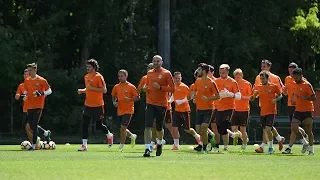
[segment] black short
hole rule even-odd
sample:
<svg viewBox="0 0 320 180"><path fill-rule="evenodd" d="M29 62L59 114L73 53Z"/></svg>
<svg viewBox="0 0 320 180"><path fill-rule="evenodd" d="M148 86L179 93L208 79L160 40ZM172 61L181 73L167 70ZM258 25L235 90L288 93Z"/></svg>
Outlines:
<svg viewBox="0 0 320 180"><path fill-rule="evenodd" d="M164 122L168 124L171 123L172 123L172 110L166 110Z"/></svg>
<svg viewBox="0 0 320 180"><path fill-rule="evenodd" d="M184 129L190 129L190 112L180 112L174 111L173 113L173 117L172 126L175 127L181 127L183 124Z"/></svg>
<svg viewBox="0 0 320 180"><path fill-rule="evenodd" d="M121 126L125 126L128 127L130 123L132 116L132 114L123 114L125 115L118 116L118 123L119 121Z"/></svg>
<svg viewBox="0 0 320 180"><path fill-rule="evenodd" d="M145 127L147 127L152 128L153 126L154 120L156 120L156 125L158 121L159 126L160 125L162 124L163 125L164 120L165 120L167 108L166 106L159 106L148 104L146 105L145 116Z"/></svg>
<svg viewBox="0 0 320 180"><path fill-rule="evenodd" d="M311 118L312 120L313 116L311 111L303 112L295 111L293 115L293 119L296 119L302 122L306 119Z"/></svg>
<svg viewBox="0 0 320 180"><path fill-rule="evenodd" d="M249 115L249 111L235 111L233 114L231 121L231 125L234 126L247 126L248 124Z"/></svg>
<svg viewBox="0 0 320 180"><path fill-rule="evenodd" d="M270 115L261 116L261 124L264 128L266 126L273 127L276 115L274 114L268 114Z"/></svg>
<svg viewBox="0 0 320 180"><path fill-rule="evenodd" d="M22 117L22 124L24 124L24 125L28 122L28 118L27 117L28 113L27 112L23 112Z"/></svg>
<svg viewBox="0 0 320 180"><path fill-rule="evenodd" d="M42 109L38 108L36 109L28 109L27 114L27 124L28 122L31 126L31 123L36 123L38 124L40 120L42 113Z"/></svg>
<svg viewBox="0 0 320 180"><path fill-rule="evenodd" d="M290 121L290 125L291 124L294 112L295 112L295 106L288 106L288 116Z"/></svg>
<svg viewBox="0 0 320 180"><path fill-rule="evenodd" d="M211 123L216 123L216 119L217 109L214 109L213 111L212 120L211 118Z"/></svg>
<svg viewBox="0 0 320 180"><path fill-rule="evenodd" d="M83 113L83 115L88 116L92 118L94 122L100 121L104 119L104 106L92 107L84 106Z"/></svg>
<svg viewBox="0 0 320 180"><path fill-rule="evenodd" d="M233 115L234 110L232 109L228 109L230 110L218 111L216 113L216 121L217 125L218 125L226 121L230 122L231 119Z"/></svg>
<svg viewBox="0 0 320 180"><path fill-rule="evenodd" d="M213 116L214 112L213 110L197 110L196 114L197 118L196 116L196 120L195 124L197 125L201 125L203 123L210 124L211 121Z"/></svg>

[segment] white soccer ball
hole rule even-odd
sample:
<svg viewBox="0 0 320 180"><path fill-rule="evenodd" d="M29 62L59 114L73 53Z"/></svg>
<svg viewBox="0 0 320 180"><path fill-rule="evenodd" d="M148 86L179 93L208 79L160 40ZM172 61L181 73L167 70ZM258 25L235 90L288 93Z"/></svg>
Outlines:
<svg viewBox="0 0 320 180"><path fill-rule="evenodd" d="M23 141L21 144L21 149L24 150L29 150L31 147L31 143L28 141Z"/></svg>
<svg viewBox="0 0 320 180"><path fill-rule="evenodd" d="M49 149L52 150L56 149L56 145L55 142L51 141L49 143Z"/></svg>
<svg viewBox="0 0 320 180"><path fill-rule="evenodd" d="M47 141L40 141L41 147L41 149L45 149L45 144L47 144Z"/></svg>
<svg viewBox="0 0 320 180"><path fill-rule="evenodd" d="M44 144L44 149L49 150L50 148L50 144L46 142Z"/></svg>

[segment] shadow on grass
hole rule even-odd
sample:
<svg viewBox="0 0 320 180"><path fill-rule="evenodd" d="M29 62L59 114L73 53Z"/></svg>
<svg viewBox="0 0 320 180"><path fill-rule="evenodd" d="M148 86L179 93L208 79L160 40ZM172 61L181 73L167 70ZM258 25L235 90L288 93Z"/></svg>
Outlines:
<svg viewBox="0 0 320 180"><path fill-rule="evenodd" d="M124 156L124 158L133 159L147 159L154 158L157 156L143 157L142 155L140 156Z"/></svg>
<svg viewBox="0 0 320 180"><path fill-rule="evenodd" d="M17 152L15 151L27 152L20 149L15 149L13 150L0 150L0 153L2 151L6 152L4 151L8 151Z"/></svg>

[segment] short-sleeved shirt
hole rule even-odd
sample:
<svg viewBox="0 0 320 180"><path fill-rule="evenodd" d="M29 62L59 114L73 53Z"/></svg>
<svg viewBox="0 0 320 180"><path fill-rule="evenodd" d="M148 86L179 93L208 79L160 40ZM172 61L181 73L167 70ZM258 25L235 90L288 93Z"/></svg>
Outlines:
<svg viewBox="0 0 320 180"><path fill-rule="evenodd" d="M280 88L280 89L282 93L282 87L284 86L279 76L276 75L270 72L268 73L269 75L269 82L275 84ZM257 75L255 81L255 86L261 84L260 77L260 75Z"/></svg>
<svg viewBox="0 0 320 180"><path fill-rule="evenodd" d="M225 78L227 79L223 79L220 77L221 78L216 78L216 80L215 81L219 92L225 89L226 89L230 92L234 93L238 93L239 91L238 85L236 81L233 78L229 77ZM231 97L226 97L228 98L224 98L218 101L216 101L216 107L218 111L223 111L228 110L235 109L235 99Z"/></svg>
<svg viewBox="0 0 320 180"><path fill-rule="evenodd" d="M125 114L133 114L134 112L134 101L127 101L123 99L126 97L131 98L139 96L136 88L134 85L128 82L124 83L121 83L117 84L113 87L111 95L115 97L117 97L118 102L118 106L117 110L118 116L121 116Z"/></svg>
<svg viewBox="0 0 320 180"><path fill-rule="evenodd" d="M296 109L294 110L301 112L309 112L309 111L313 112L314 110L314 108L313 101L310 101L299 98L297 96L309 97L314 94L315 94L314 90L312 86L308 81L304 80L302 80L302 83L294 83L293 86L294 100L296 104Z"/></svg>
<svg viewBox="0 0 320 180"><path fill-rule="evenodd" d="M147 92L147 104L166 107L168 106L168 97L169 99L168 93L174 93L175 88L174 87L173 78L169 70L162 68L159 69L153 69L148 71L147 76L147 82L146 84L148 88ZM156 82L161 86L161 89L154 88L152 85L155 81Z"/></svg>
<svg viewBox="0 0 320 180"><path fill-rule="evenodd" d="M202 96L211 97L219 93L216 83L211 79L209 78L205 79L199 78L195 81L196 100L196 106L197 110L210 110L214 108L214 101L212 100L204 100L203 101Z"/></svg>
<svg viewBox="0 0 320 180"><path fill-rule="evenodd" d="M24 88L27 93L27 97L28 101L27 109L43 109L44 107L45 96L36 97L33 93L38 90L38 91L43 92L49 89L50 87L50 86L47 81L47 80L42 77L38 75L37 74L35 79L33 79L30 77L26 78L24 82Z"/></svg>
<svg viewBox="0 0 320 180"><path fill-rule="evenodd" d="M176 102L176 100L182 100L188 96L189 94L189 88L186 84L182 83L181 82L178 86L176 83L175 88L175 92L173 94L175 105L175 111L180 112L189 112L190 110L190 106L188 101L183 103L179 105Z"/></svg>
<svg viewBox="0 0 320 180"><path fill-rule="evenodd" d="M21 96L22 95L23 95L26 90L25 89L24 83L20 83L17 89L16 94L17 95ZM27 112L28 99L26 98L23 103L23 112Z"/></svg>
<svg viewBox="0 0 320 180"><path fill-rule="evenodd" d="M103 94L102 92L94 91L95 90L86 89L86 93L85 106L92 107L97 107L102 106L104 105ZM103 77L100 73L96 72L95 74L87 74L84 76L85 84L86 86L90 84L92 87L99 88L106 87L106 85L105 81Z"/></svg>
<svg viewBox="0 0 320 180"><path fill-rule="evenodd" d="M279 95L281 94L281 91L278 85L271 83L266 84L268 85L261 85L263 84L256 85L254 86L253 91L258 91L259 100L261 105L261 109L260 114L262 116L273 114L277 114L277 112L276 103L272 103L272 99L274 99Z"/></svg>
<svg viewBox="0 0 320 180"><path fill-rule="evenodd" d="M241 96L251 96L252 94L252 87L251 83L246 80L242 79L243 80L237 81L239 90L240 90ZM243 112L244 111L249 111L250 109L249 99L242 99L240 100L236 100L235 103L235 111Z"/></svg>

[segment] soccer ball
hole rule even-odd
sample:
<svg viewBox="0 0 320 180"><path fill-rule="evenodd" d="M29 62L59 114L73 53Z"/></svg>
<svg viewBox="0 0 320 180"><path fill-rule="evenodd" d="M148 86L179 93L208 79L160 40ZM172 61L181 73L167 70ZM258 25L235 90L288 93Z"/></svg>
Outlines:
<svg viewBox="0 0 320 180"><path fill-rule="evenodd" d="M56 145L55 142L51 141L49 143L49 149L52 150L56 149Z"/></svg>
<svg viewBox="0 0 320 180"><path fill-rule="evenodd" d="M28 141L23 141L21 144L21 149L24 150L29 150L31 147L31 143Z"/></svg>
<svg viewBox="0 0 320 180"><path fill-rule="evenodd" d="M44 149L49 150L50 148L49 142L48 144L46 140L44 143Z"/></svg>
<svg viewBox="0 0 320 180"><path fill-rule="evenodd" d="M43 149L44 149L44 141L40 141L40 147L38 148Z"/></svg>

